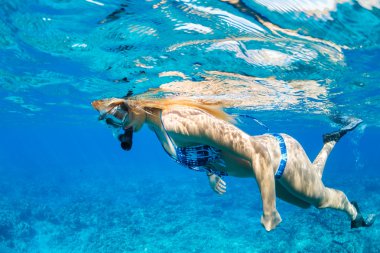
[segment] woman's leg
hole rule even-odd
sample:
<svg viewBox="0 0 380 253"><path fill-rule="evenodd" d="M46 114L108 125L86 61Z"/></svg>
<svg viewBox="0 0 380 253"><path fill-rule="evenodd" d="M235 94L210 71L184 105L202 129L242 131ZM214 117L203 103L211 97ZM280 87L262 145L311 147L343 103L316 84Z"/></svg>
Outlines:
<svg viewBox="0 0 380 253"><path fill-rule="evenodd" d="M323 196L320 202L317 199L316 204L316 208L330 208L343 211L347 213L351 221L351 228L368 227L372 225L375 221L376 215L370 214L365 220L360 212L359 208L356 202L349 202L345 194L341 191L335 189L324 187Z"/></svg>
<svg viewBox="0 0 380 253"><path fill-rule="evenodd" d="M278 181L285 188L294 196L318 208L331 208L345 212L350 218L352 222L351 227L369 226L373 223L374 218L365 221L353 203L350 203L344 192L331 188L325 187L320 176L319 171L315 170L312 165L306 154L298 142L291 138L286 138L287 147L288 146L293 148L289 149L288 158L288 163L284 173Z"/></svg>
<svg viewBox="0 0 380 253"><path fill-rule="evenodd" d="M355 220L358 214L356 209L354 205L351 203L349 201L345 194L342 191L331 188L324 187L322 191L322 193L323 191L322 198L315 201L315 206L318 208L330 208L343 211L346 212L351 220Z"/></svg>
<svg viewBox="0 0 380 253"><path fill-rule="evenodd" d="M337 131L327 134L323 135L323 140L324 144L321 150L315 159L313 163L313 166L321 178L323 178L322 177L326 162L331 152L335 145L346 133L355 129L358 125L362 123L362 120L354 118L344 118L346 126Z"/></svg>
<svg viewBox="0 0 380 253"><path fill-rule="evenodd" d="M322 177L326 162L332 150L337 142L338 141L333 140L325 143L324 144L321 150L315 159L313 163L314 171L315 169L319 176L321 179Z"/></svg>
<svg viewBox="0 0 380 253"><path fill-rule="evenodd" d="M293 167L287 167L285 172L280 180L281 185L285 187L288 191L298 198L318 208L331 208L343 211L347 213L351 220L355 219L357 214L355 207L349 202L345 194L341 191L326 187L324 185L319 175L316 171L311 168Z"/></svg>

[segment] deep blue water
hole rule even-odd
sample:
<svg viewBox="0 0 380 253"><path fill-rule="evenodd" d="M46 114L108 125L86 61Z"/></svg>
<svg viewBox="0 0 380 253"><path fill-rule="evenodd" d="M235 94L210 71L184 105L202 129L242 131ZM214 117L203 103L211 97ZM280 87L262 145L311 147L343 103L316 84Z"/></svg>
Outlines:
<svg viewBox="0 0 380 253"><path fill-rule="evenodd" d="M274 132L289 133L301 143L312 160L322 146L321 135L341 127L333 121L335 115L359 117L365 121L360 127L346 136L337 144L328 161L324 176L325 185L343 190L350 200L358 201L364 214L379 213L380 73L380 1L287 1L245 0L236 5L220 1L78 1L41 0L29 2L0 0L0 114L1 118L0 165L0 252L380 252L380 230L378 222L368 229L351 230L349 221L345 214L333 210L299 209L278 199L277 204L283 221L277 229L268 233L260 225L261 201L255 180L225 177L228 187L226 195L218 196L209 188L206 176L183 168L168 157L153 133L146 128L136 134L132 151L126 152L121 149L108 128L98 122L96 112L89 106L92 100L114 96L123 96L131 89L136 95L152 88L160 88L164 96L180 96L226 102L229 113L251 115L263 122ZM265 129L250 119L244 119L238 125L251 135L266 133Z"/></svg>

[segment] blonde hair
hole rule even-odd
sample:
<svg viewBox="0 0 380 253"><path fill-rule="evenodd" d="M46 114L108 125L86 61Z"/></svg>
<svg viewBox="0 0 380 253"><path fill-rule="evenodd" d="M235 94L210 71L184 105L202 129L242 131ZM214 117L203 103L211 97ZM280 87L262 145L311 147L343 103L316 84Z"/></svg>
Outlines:
<svg viewBox="0 0 380 253"><path fill-rule="evenodd" d="M182 106L194 108L198 109L207 113L217 118L231 123L235 123L234 117L230 115L223 111L223 107L221 103L212 102L201 100L195 100L176 98L147 98L137 96L126 99L112 98L97 100L92 102L93 107L102 113L109 113L114 107L122 104L126 104L130 110L134 112L134 117L133 122L130 122L130 125L141 125L143 122L145 117L145 113L151 114L150 110L153 109L165 110L175 106Z"/></svg>
<svg viewBox="0 0 380 253"><path fill-rule="evenodd" d="M223 111L223 107L221 103L218 103L200 100L197 101L188 99L174 98L159 98L147 99L131 98L126 101L128 105L133 111L134 107L140 109L141 109L148 113L146 109L156 109L165 110L175 106L182 106L194 108L198 109L207 113L219 119L229 122L234 122L234 118L230 115Z"/></svg>

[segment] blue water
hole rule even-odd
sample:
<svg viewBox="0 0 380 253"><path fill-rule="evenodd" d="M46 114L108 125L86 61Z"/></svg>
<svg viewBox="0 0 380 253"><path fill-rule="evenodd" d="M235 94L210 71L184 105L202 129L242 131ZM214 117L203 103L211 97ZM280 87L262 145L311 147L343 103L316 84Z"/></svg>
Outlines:
<svg viewBox="0 0 380 253"><path fill-rule="evenodd" d="M124 152L107 128L97 121L97 115L90 105L92 100L114 96L119 97L132 90L136 95L158 87L162 96L181 96L226 102L228 113L251 115L267 125L270 132L285 132L296 138L304 147L312 160L322 147L321 134L340 128L333 120L336 115L360 117L365 122L339 142L329 158L324 175L325 185L343 190L350 200L358 201L364 214L379 213L380 193L379 165L380 121L380 1L329 0L295 1L245 0L236 5L220 1L156 1L111 1L59 0L15 1L0 0L0 114L1 118L0 165L0 252L301 252L380 252L380 222L367 229L351 230L349 221L345 214L332 210L300 209L277 199L277 205L283 221L274 231L267 233L260 224L261 201L255 180L225 177L228 187L226 195L218 196L209 188L205 175L182 168L168 157L155 137L146 127L136 134L132 151ZM249 119L242 119L238 126L252 135L265 133L266 129Z"/></svg>

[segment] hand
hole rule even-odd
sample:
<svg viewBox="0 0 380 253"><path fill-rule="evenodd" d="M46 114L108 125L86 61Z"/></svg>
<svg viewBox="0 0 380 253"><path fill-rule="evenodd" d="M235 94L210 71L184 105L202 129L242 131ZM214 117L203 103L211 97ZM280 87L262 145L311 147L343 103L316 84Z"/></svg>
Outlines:
<svg viewBox="0 0 380 253"><path fill-rule="evenodd" d="M223 195L226 191L226 183L222 180L223 179L215 174L209 173L207 174L209 181L209 183L213 191L214 191L220 195Z"/></svg>
<svg viewBox="0 0 380 253"><path fill-rule="evenodd" d="M272 214L267 215L263 214L261 218L261 223L264 227L267 230L265 231L270 231L274 229L282 220L280 215L276 209Z"/></svg>

